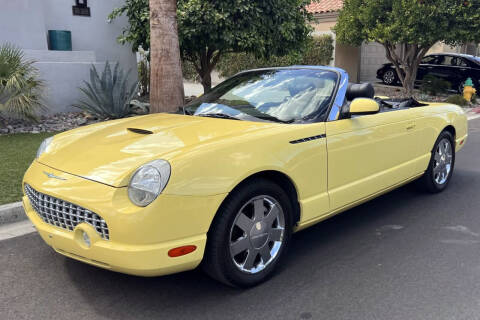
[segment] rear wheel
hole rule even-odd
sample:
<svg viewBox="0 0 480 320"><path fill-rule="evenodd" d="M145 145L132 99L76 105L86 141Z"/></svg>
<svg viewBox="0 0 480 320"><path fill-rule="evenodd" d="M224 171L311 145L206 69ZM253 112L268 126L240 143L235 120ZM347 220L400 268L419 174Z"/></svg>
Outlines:
<svg viewBox="0 0 480 320"><path fill-rule="evenodd" d="M465 82L462 82L458 84L457 87L457 91L459 94L463 94L465 86L465 84L464 86Z"/></svg>
<svg viewBox="0 0 480 320"><path fill-rule="evenodd" d="M453 135L447 131L443 131L438 138L432 151L431 159L427 170L421 180L422 185L424 186L426 190L433 193L437 193L443 191L447 186L452 176L455 162L455 147Z"/></svg>
<svg viewBox="0 0 480 320"><path fill-rule="evenodd" d="M382 79L383 83L387 85L393 85L397 82L396 77L396 71L392 69L389 69L383 74Z"/></svg>
<svg viewBox="0 0 480 320"><path fill-rule="evenodd" d="M267 180L262 179L247 183L232 192L222 205L213 223L208 235L208 240L203 267L206 272L215 279L229 285L240 287L247 287L256 285L267 279L272 273L284 255L288 246L292 231L292 208L289 198L282 188Z"/></svg>

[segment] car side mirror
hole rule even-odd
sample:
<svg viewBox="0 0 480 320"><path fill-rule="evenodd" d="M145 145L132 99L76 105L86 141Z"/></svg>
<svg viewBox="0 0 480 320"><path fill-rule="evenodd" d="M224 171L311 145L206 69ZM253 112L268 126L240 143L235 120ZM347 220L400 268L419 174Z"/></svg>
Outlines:
<svg viewBox="0 0 480 320"><path fill-rule="evenodd" d="M351 103L347 111L349 115L364 115L375 114L379 112L380 110L379 104L374 99L366 98L355 98Z"/></svg>

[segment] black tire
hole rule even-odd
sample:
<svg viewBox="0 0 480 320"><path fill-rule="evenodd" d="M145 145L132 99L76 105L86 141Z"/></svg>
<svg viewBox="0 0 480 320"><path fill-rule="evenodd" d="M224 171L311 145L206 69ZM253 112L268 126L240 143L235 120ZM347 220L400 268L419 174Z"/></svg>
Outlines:
<svg viewBox="0 0 480 320"><path fill-rule="evenodd" d="M428 168L425 173L419 181L419 182L423 189L431 193L438 193L444 191L447 187L450 181L453 174L455 162L455 143L454 138L451 133L447 131L443 131L439 136L436 141L434 146ZM441 183L437 182L435 173L434 169L436 165L435 155L442 141L449 141L451 149L451 166L445 181Z"/></svg>
<svg viewBox="0 0 480 320"><path fill-rule="evenodd" d="M268 279L285 256L291 239L293 210L288 196L283 189L276 184L266 179L256 179L245 183L236 188L227 198L219 209L208 233L207 245L205 251L204 260L202 264L203 270L211 277L223 283L231 286L244 288L254 286ZM233 229L237 217L245 206L250 201L256 197L264 195L276 200L281 207L283 213L284 221L283 237L281 239L282 243L275 256L262 270L257 273L247 273L241 270L239 266L235 264L235 258L231 254L230 248ZM270 247L269 238L266 245Z"/></svg>
<svg viewBox="0 0 480 320"><path fill-rule="evenodd" d="M463 95L464 87L465 80L464 82L460 82L457 86L457 93L461 95Z"/></svg>
<svg viewBox="0 0 480 320"><path fill-rule="evenodd" d="M395 70L393 69L387 69L382 76L382 80L385 85L395 85L397 82L397 75Z"/></svg>

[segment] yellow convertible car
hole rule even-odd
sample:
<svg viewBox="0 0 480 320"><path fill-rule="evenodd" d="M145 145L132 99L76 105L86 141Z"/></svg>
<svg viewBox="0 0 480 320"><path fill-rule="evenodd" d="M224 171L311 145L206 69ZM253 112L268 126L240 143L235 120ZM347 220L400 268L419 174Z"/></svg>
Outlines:
<svg viewBox="0 0 480 320"><path fill-rule="evenodd" d="M416 179L430 192L440 192L446 188L453 173L456 152L462 148L467 138L467 119L461 108L447 104L425 104L412 100L395 100L376 97L371 84L349 84L347 73L339 68L302 66L253 70L240 73L215 87L212 91L188 104L177 114L155 114L99 123L59 134L43 142L23 181L25 211L46 243L62 255L109 270L144 276L158 276L192 269L201 264L205 271L214 278L227 284L240 287L252 286L268 278L285 257L293 233Z"/></svg>

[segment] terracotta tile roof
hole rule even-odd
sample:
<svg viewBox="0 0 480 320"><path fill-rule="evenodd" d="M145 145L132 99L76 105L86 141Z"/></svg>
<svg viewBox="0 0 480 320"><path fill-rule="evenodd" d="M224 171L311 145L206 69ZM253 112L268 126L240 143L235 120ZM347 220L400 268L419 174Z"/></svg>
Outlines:
<svg viewBox="0 0 480 320"><path fill-rule="evenodd" d="M343 0L316 0L316 2L312 2L311 4L307 6L307 10L311 13L317 13L334 12L339 10L342 9L343 5Z"/></svg>

